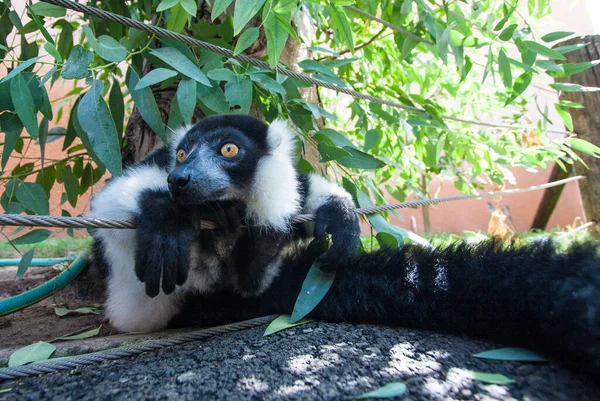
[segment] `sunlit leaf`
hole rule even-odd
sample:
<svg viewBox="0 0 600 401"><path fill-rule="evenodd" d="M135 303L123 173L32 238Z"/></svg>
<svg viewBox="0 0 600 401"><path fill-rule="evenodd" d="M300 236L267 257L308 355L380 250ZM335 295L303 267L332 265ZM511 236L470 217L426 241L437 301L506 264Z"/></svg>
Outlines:
<svg viewBox="0 0 600 401"><path fill-rule="evenodd" d="M495 373L490 373L474 371L468 371L469 376L473 379L480 381L484 383L493 384L505 385L510 384L515 382L515 380L509 378L501 374Z"/></svg>
<svg viewBox="0 0 600 401"><path fill-rule="evenodd" d="M511 361L532 362L540 362L547 361L546 358L533 351L521 348L501 348L499 349L491 350L478 353L473 355L473 357L484 359L503 360Z"/></svg>
<svg viewBox="0 0 600 401"><path fill-rule="evenodd" d="M263 336L268 336L277 332L283 330L301 325L312 322L312 319L303 319L297 322L293 323L290 322L290 315L281 315L275 319L269 324L264 333Z"/></svg>
<svg viewBox="0 0 600 401"><path fill-rule="evenodd" d="M197 81L206 86L212 86L212 85L204 73L200 70L198 66L177 49L173 47L163 47L165 48L153 49L150 53L158 58L182 74Z"/></svg>
<svg viewBox="0 0 600 401"><path fill-rule="evenodd" d="M578 84L568 83L555 83L548 85L552 88L559 91L568 92L593 92L600 91L600 87L586 87Z"/></svg>
<svg viewBox="0 0 600 401"><path fill-rule="evenodd" d="M312 265L306 276L299 294L296 300L291 317L289 320L290 323L295 323L302 319L316 307L326 294L332 285L335 278L335 271L331 272L326 272L322 270L316 262L312 264Z"/></svg>
<svg viewBox="0 0 600 401"><path fill-rule="evenodd" d="M500 52L498 57L499 71L500 76L504 85L508 89L512 89L512 74L509 60L503 48Z"/></svg>
<svg viewBox="0 0 600 401"><path fill-rule="evenodd" d="M164 68L156 68L151 71L140 79L138 83L135 88L135 91L158 83L164 81L177 75L176 71Z"/></svg>
<svg viewBox="0 0 600 401"><path fill-rule="evenodd" d="M587 141L577 138L568 138L567 141L571 147L581 152L591 155L596 156L600 156L600 148L597 146Z"/></svg>
<svg viewBox="0 0 600 401"><path fill-rule="evenodd" d="M12 354L9 359L8 366L12 367L25 365L29 363L46 360L56 351L56 347L54 345L44 342L38 342L19 349Z"/></svg>
<svg viewBox="0 0 600 401"><path fill-rule="evenodd" d="M354 42L352 30L349 23L346 15L342 7L331 4L330 7L331 18L330 21L335 33L348 47L351 53L355 52L354 51Z"/></svg>
<svg viewBox="0 0 600 401"><path fill-rule="evenodd" d="M375 390L356 396L352 396L353 399L358 399L381 398L390 398L400 396L406 393L407 389L406 385L401 382L391 382Z"/></svg>
<svg viewBox="0 0 600 401"><path fill-rule="evenodd" d="M565 57L559 52L555 50L549 48L536 42L530 41L522 41L527 47L530 50L536 53L547 57L553 59L561 60L565 60Z"/></svg>
<svg viewBox="0 0 600 401"><path fill-rule="evenodd" d="M542 38L543 41L547 43L563 39L576 33L572 32L569 32L557 31L558 32L554 32L544 35Z"/></svg>
<svg viewBox="0 0 600 401"><path fill-rule="evenodd" d="M32 12L39 16L58 17L62 17L66 15L66 9L62 7L47 3L43 2L36 2L31 5L30 8Z"/></svg>
<svg viewBox="0 0 600 401"><path fill-rule="evenodd" d="M54 310L56 315L61 316L59 317L65 316L71 314L85 315L88 314L101 314L103 310L96 308L90 307L86 307L74 309L73 310L71 309L59 307L55 307Z"/></svg>
<svg viewBox="0 0 600 401"><path fill-rule="evenodd" d="M167 20L167 29L178 33L182 31L187 23L189 18L189 15L179 3L170 9L170 14Z"/></svg>
<svg viewBox="0 0 600 401"><path fill-rule="evenodd" d="M61 336L54 339L54 341L60 340L63 341L79 340L94 337L98 335L101 327L97 327L99 328L92 329L78 334L67 336Z"/></svg>

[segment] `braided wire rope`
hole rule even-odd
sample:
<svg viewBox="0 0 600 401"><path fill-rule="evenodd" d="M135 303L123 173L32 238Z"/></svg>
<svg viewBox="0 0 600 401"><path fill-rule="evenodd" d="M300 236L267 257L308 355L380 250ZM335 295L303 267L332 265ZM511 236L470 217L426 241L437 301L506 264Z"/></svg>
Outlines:
<svg viewBox="0 0 600 401"><path fill-rule="evenodd" d="M137 355L147 352L209 338L228 333L252 328L264 325L271 322L277 315L270 315L262 317L210 328L172 336L164 339L148 340L141 343L76 356L52 359L23 366L0 368L0 381L9 380L72 369L81 366L85 366Z"/></svg>
<svg viewBox="0 0 600 401"><path fill-rule="evenodd" d="M386 100L351 89L314 78L308 75L296 72L281 63L274 68L264 61L242 54L234 55L232 51L213 44L162 28L126 17L107 11L92 7L69 0L42 0L40 1L59 6L110 21L141 30L158 36L176 40L183 43L219 54L257 67L262 68L305 82L332 90L375 103L386 105L414 113L427 114L426 110L417 107L405 105L395 101ZM445 119L473 125L505 129L526 130L526 126L502 124L471 120L445 115L440 116ZM400 28L365 12L351 7L351 11L382 23L386 22L386 26L393 26L396 30ZM572 134L564 131L546 130L549 132L563 134Z"/></svg>
<svg viewBox="0 0 600 401"><path fill-rule="evenodd" d="M91 228L105 228L128 229L135 228L135 224L131 220L76 217L50 216L33 216L9 214L0 214L0 225L9 226L27 226ZM369 215L397 209L417 207L427 205L433 205L441 203L469 199L483 198L521 193L545 189L555 187L586 178L583 176L575 176L560 180L528 187L472 194L418 200L400 203L380 205L376 206L356 209L356 212L361 215ZM293 217L291 223L302 223L312 221L316 218L314 214L301 214ZM201 229L213 229L217 226L212 222L202 220Z"/></svg>

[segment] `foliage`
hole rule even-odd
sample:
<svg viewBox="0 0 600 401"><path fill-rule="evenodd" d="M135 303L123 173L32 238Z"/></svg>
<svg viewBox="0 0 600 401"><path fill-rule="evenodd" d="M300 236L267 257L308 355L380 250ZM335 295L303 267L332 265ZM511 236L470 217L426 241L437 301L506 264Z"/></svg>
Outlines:
<svg viewBox="0 0 600 401"><path fill-rule="evenodd" d="M288 41L305 42L313 57L299 62L297 68L320 80L424 110L417 112L376 104L321 90L322 104L309 103L301 97L303 82L206 51L96 18L92 18L42 2L30 4L19 14L10 1L0 1L0 56L7 73L0 81L0 129L4 134L1 162L3 192L0 203L5 213L68 214L105 174L122 174L120 155L125 124L135 104L145 121L163 141L174 127L191 122L196 107L206 115L225 113L249 113L252 106L268 120L280 117L292 119L305 146L317 146L322 160L362 205L385 202L383 189L402 202L411 192L425 197L432 174L449 176L460 191L469 192L486 183L501 185L511 176L505 166L520 165L543 168L554 161L564 168L580 158L571 149L596 154L599 148L578 139L550 140L544 131L549 120L547 109L541 111L538 121L530 125L524 117L525 107L537 98L523 94L541 73L564 77L589 69L595 63L563 64L564 54L578 47L549 47L571 34L557 31L537 39L533 23L550 13L549 0L523 2L507 0L450 1L294 0L250 0L233 4L231 0L215 0L207 14L192 0L162 0L87 2L93 6L180 32L242 54L256 42L266 39L266 59L271 67L276 67ZM390 225L381 215L370 220L381 245L396 247L408 233ZM165 125L154 92L177 84L177 90ZM451 118L528 125L517 129L478 126ZM61 140L64 157L58 160L44 159L46 145ZM352 5L401 28L402 33L353 12ZM581 106L563 101L555 106L569 129L573 129L567 109ZM552 85L557 90L592 90L577 85L561 83ZM55 87L67 88L63 97L51 99L48 92ZM51 190L61 193L60 205L48 203ZM39 147L39 158L26 158L27 150ZM150 62L154 69L144 76L142 68L144 61ZM299 166L304 172L314 169L300 157ZM34 239L44 239L45 233L39 231ZM327 127L322 129L318 123L324 119Z"/></svg>

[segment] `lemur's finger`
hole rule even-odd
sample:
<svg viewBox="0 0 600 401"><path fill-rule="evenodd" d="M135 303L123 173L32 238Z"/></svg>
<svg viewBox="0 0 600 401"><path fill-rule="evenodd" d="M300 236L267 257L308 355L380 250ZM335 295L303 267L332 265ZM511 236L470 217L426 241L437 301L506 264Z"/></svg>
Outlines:
<svg viewBox="0 0 600 401"><path fill-rule="evenodd" d="M179 241L179 251L178 253L179 257L177 267L176 284L182 286L186 281L188 276L188 272L191 266L190 254L191 250L189 245L184 241Z"/></svg>
<svg viewBox="0 0 600 401"><path fill-rule="evenodd" d="M160 291L160 282L163 264L157 261L147 265L144 274L143 281L145 285L145 291L148 296L152 298L156 297Z"/></svg>

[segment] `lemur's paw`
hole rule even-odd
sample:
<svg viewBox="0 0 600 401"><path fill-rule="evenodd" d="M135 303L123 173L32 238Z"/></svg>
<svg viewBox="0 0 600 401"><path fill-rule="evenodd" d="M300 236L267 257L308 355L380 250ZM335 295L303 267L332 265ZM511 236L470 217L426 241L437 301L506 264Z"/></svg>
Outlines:
<svg viewBox="0 0 600 401"><path fill-rule="evenodd" d="M161 289L166 294L172 293L178 285L183 285L187 279L190 262L191 245L195 238L195 232L192 213L184 208L173 204L167 192L148 191L141 194L139 201L140 212L134 217L136 228L135 272L138 279L145 284L145 292L150 298L158 295Z"/></svg>
<svg viewBox="0 0 600 401"><path fill-rule="evenodd" d="M150 298L158 295L161 289L166 294L172 293L178 285L183 285L187 279L190 262L190 248L195 235L191 231L161 230L153 232L144 232L137 229L137 245L135 255L135 272L139 280L145 284L145 292Z"/></svg>
<svg viewBox="0 0 600 401"><path fill-rule="evenodd" d="M233 235L240 232L244 220L245 212L245 207L242 202L224 202L207 204L203 209L201 214L200 219L215 223L216 227L216 231L223 235Z"/></svg>
<svg viewBox="0 0 600 401"><path fill-rule="evenodd" d="M320 256L317 260L323 270L328 271L334 270L343 264L345 260L356 255L358 251L360 243L360 234L361 230L359 220L352 201L334 198L317 208L316 213L314 235L317 240L324 241L326 232L331 234L332 244L328 250Z"/></svg>

